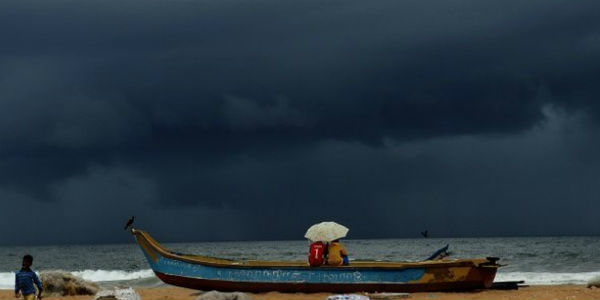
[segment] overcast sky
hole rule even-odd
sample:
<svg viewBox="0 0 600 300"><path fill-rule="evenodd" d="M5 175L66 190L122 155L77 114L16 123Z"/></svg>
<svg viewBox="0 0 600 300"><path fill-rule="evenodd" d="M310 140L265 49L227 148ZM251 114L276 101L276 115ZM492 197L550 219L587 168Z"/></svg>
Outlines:
<svg viewBox="0 0 600 300"><path fill-rule="evenodd" d="M387 238L416 237L427 228L433 236L600 235L600 1L462 1L256 0L0 1L0 234L2 244L110 243L133 240L121 228L130 215L137 215L136 226L147 230L163 241L302 239L306 227L318 221L335 220L350 227L349 238Z"/></svg>

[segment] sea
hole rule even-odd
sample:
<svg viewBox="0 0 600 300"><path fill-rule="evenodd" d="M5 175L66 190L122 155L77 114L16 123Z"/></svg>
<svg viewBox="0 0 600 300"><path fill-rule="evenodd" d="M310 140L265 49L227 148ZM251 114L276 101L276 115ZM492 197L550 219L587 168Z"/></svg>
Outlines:
<svg viewBox="0 0 600 300"><path fill-rule="evenodd" d="M450 258L468 258L492 256L501 258L499 262L507 266L500 268L495 281L509 281L524 280L527 285L585 284L589 279L600 275L600 237L498 237L496 238L445 238L346 240L342 241L350 254L350 260L401 261L420 261L448 243L451 254ZM103 286L127 285L137 287L150 287L164 285L153 274L137 244L30 246L0 246L0 289L12 289L14 285L14 272L20 268L21 259L24 254L28 253L34 256L34 268L37 272L49 270L63 270ZM183 253L198 254L240 260L306 260L309 245L308 241L260 241L181 243L162 244L171 250Z"/></svg>

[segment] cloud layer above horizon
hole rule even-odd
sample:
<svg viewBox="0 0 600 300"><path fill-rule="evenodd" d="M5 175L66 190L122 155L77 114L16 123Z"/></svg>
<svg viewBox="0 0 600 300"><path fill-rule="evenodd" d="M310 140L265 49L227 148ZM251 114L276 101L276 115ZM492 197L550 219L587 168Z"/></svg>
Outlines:
<svg viewBox="0 0 600 300"><path fill-rule="evenodd" d="M531 1L515 4L468 1L300 1L148 1L103 1L7 1L0 3L0 178L0 198L4 204L2 219L9 223L29 215L38 225L19 234L0 228L8 243L125 242L120 223L135 213L140 224L171 240L267 239L299 239L312 222L332 219L348 224L354 237L411 237L426 228L438 236L600 234L596 218L600 178L600 156L596 152L600 130L600 2ZM33 237L42 225L49 236ZM94 238L83 234L94 230Z"/></svg>

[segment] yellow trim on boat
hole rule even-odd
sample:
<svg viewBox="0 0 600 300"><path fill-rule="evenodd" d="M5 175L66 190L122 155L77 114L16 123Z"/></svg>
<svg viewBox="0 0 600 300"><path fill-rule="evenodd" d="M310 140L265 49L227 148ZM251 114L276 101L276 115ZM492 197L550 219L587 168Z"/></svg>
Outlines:
<svg viewBox="0 0 600 300"><path fill-rule="evenodd" d="M146 253L151 258L153 262L156 262L157 261L157 257L152 248L148 243L146 239L144 238L141 239L136 236L136 239L142 248Z"/></svg>

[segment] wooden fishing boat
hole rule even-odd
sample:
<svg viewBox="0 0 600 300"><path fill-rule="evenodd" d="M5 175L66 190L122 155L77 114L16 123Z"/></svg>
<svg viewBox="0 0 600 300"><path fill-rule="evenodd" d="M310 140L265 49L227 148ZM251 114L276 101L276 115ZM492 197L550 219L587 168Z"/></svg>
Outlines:
<svg viewBox="0 0 600 300"><path fill-rule="evenodd" d="M207 290L257 292L277 291L282 292L408 292L462 290L487 288L491 286L498 267L497 258L438 260L418 262L353 262L345 266L331 266L311 267L305 262L253 261L237 261L197 255L191 255L172 252L162 246L144 231L133 229L131 230L156 276L168 284L194 289Z"/></svg>

